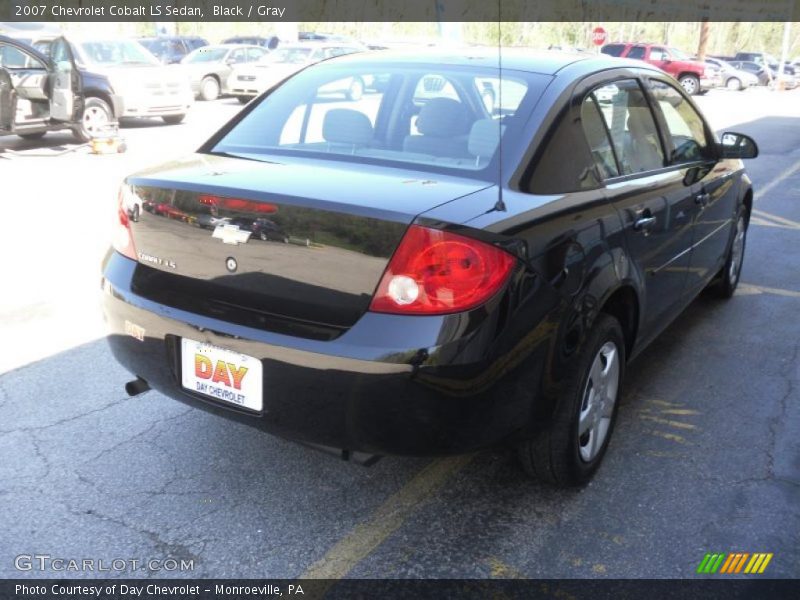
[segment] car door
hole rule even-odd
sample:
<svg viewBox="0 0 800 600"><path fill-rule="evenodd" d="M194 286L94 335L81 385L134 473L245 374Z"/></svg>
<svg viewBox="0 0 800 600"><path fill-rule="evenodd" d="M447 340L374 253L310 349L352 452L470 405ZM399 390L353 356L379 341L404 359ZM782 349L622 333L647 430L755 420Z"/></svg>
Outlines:
<svg viewBox="0 0 800 600"><path fill-rule="evenodd" d="M78 121L83 109L83 101L81 85L81 78L69 42L62 37L53 41L50 54L52 75L51 73L50 114L52 119L58 121L71 122Z"/></svg>
<svg viewBox="0 0 800 600"><path fill-rule="evenodd" d="M581 112L583 127L599 172L604 181L606 197L616 210L622 223L628 254L642 287L642 333L645 338L656 333L683 308L682 299L689 267L692 241L692 217L696 209L682 169L668 167L665 157L664 145L650 104L640 81L635 78L625 78L594 86L584 97Z"/></svg>
<svg viewBox="0 0 800 600"><path fill-rule="evenodd" d="M13 82L11 75L10 56L14 47L6 44L0 43L0 133L10 133L13 126L16 108L16 101Z"/></svg>
<svg viewBox="0 0 800 600"><path fill-rule="evenodd" d="M689 293L706 285L722 266L730 237L736 205L736 186L735 171L730 161L719 161L716 140L710 128L684 92L666 79L650 78L648 89L653 98L657 117L665 134L669 163L686 172L687 180L691 182L691 189L696 208L693 226L693 246L689 279L687 289Z"/></svg>

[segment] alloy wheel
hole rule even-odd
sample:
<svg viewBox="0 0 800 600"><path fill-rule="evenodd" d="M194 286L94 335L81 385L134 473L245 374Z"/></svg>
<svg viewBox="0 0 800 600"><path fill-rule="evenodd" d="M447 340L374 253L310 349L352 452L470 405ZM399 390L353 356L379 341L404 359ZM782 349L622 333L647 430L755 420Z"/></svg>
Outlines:
<svg viewBox="0 0 800 600"><path fill-rule="evenodd" d="M578 440L581 459L585 462L590 462L598 455L607 437L618 395L620 371L619 350L614 342L608 341L598 351L592 363L584 390L583 398L578 421Z"/></svg>
<svg viewBox="0 0 800 600"><path fill-rule="evenodd" d="M738 279L740 273L744 250L744 243L746 231L744 219L741 215L737 222L735 235L731 250L731 258L728 273L728 277L731 284L735 284Z"/></svg>

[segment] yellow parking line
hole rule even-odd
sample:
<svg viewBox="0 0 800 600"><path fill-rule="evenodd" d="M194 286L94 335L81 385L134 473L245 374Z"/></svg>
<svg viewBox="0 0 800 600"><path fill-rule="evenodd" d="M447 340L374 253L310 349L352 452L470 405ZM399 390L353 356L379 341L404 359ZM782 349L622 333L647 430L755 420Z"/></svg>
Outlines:
<svg viewBox="0 0 800 600"><path fill-rule="evenodd" d="M737 294L747 295L764 293L794 298L800 298L800 291L782 289L741 283L737 292Z"/></svg>
<svg viewBox="0 0 800 600"><path fill-rule="evenodd" d="M753 217L750 222L762 225L792 229L800 229L800 222L795 221L759 210L755 209L752 212Z"/></svg>
<svg viewBox="0 0 800 600"><path fill-rule="evenodd" d="M320 579L335 580L343 578L361 561L402 525L415 509L431 496L451 477L471 461L475 455L471 454L434 460L424 468L399 490L387 499L370 517L367 521L358 525L301 575L300 579Z"/></svg>
<svg viewBox="0 0 800 600"><path fill-rule="evenodd" d="M698 429L695 425L678 421L666 419L646 414L640 414L638 418L651 421L662 424L669 425L676 428L691 430Z"/></svg>
<svg viewBox="0 0 800 600"><path fill-rule="evenodd" d="M781 184L784 180L798 172L800 172L800 160L785 170L768 184L759 189L756 189L754 196L755 200L760 200L775 187Z"/></svg>

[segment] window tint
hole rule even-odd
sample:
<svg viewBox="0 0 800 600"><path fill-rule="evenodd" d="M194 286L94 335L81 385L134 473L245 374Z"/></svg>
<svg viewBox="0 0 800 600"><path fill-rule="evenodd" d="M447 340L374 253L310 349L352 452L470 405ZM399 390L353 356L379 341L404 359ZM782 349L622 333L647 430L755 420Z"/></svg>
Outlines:
<svg viewBox="0 0 800 600"><path fill-rule="evenodd" d="M644 59L645 55L645 46L633 46L628 53L626 57L632 59Z"/></svg>
<svg viewBox="0 0 800 600"><path fill-rule="evenodd" d="M653 116L642 90L635 80L624 80L594 90L593 95L602 114L611 136L621 174L626 175L657 169L664 166L664 157Z"/></svg>
<svg viewBox="0 0 800 600"><path fill-rule="evenodd" d="M594 162L603 178L610 178L619 175L613 150L603 120L602 114L594 94L590 94L583 102L581 110L581 119L583 130L590 148Z"/></svg>
<svg viewBox="0 0 800 600"><path fill-rule="evenodd" d="M624 44L608 44L601 49L601 52L608 55L618 57L621 55L625 47Z"/></svg>
<svg viewBox="0 0 800 600"><path fill-rule="evenodd" d="M682 94L672 86L660 81L652 81L652 88L653 94L665 118L672 147L670 151L670 163L675 164L702 160L709 155L710 148L706 134L703 120Z"/></svg>

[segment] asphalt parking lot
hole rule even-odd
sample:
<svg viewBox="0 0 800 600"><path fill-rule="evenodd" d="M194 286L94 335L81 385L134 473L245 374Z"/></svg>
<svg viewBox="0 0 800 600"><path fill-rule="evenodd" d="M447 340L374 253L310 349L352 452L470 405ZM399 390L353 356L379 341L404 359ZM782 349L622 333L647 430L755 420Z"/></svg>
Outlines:
<svg viewBox="0 0 800 600"><path fill-rule="evenodd" d="M524 478L511 451L500 449L467 456L435 459L385 458L367 469L183 406L152 391L129 399L122 387L132 377L114 362L105 344L99 306L99 263L106 249L118 183L126 173L189 152L241 107L233 98L197 104L183 125L165 126L160 122L129 124L122 131L130 150L122 155L96 156L77 152L60 156L0 158L3 233L0 237L0 338L4 339L0 370L0 577L64 577L62 571L17 571L14 557L31 553L78 559L192 560L193 571L136 570L93 575L137 577L577 577L691 577L706 552L774 552L766 577L800 577L800 92L714 91L698 100L715 128L749 133L760 143L761 157L747 164L757 192L740 287L727 303L702 295L630 368L617 428L603 467L590 485L580 490L556 491ZM49 151L71 140L69 134L50 134L40 143L0 137L0 149Z"/></svg>

